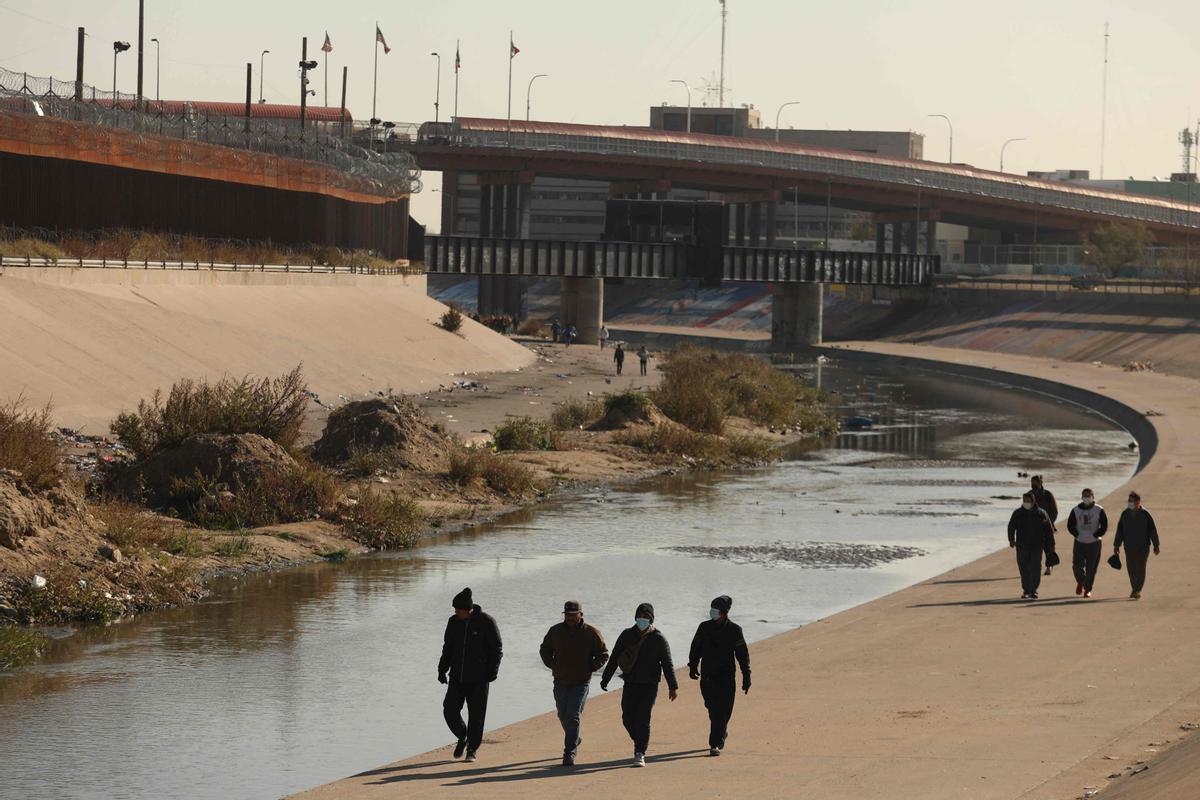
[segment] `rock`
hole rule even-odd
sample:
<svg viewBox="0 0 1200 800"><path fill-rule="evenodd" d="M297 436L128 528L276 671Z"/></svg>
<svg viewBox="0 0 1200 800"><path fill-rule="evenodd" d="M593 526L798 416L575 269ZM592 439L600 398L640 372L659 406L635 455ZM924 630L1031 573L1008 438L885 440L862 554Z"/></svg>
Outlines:
<svg viewBox="0 0 1200 800"><path fill-rule="evenodd" d="M100 555L112 562L117 563L122 563L123 559L123 555L119 548L107 544L100 546L99 551Z"/></svg>
<svg viewBox="0 0 1200 800"><path fill-rule="evenodd" d="M382 452L394 467L439 473L448 467L447 439L441 426L432 422L419 407L405 397L390 397L350 402L331 414L320 438L313 446L313 456L321 463L333 466L343 464L358 450Z"/></svg>
<svg viewBox="0 0 1200 800"><path fill-rule="evenodd" d="M258 434L199 434L185 439L179 446L160 451L122 474L118 480L120 488L127 494L134 495L144 492L148 501L156 505L169 505L175 492L175 484L180 481L194 481L198 475L220 487L237 489L254 485L269 475L283 475L297 467L295 460L278 444Z"/></svg>

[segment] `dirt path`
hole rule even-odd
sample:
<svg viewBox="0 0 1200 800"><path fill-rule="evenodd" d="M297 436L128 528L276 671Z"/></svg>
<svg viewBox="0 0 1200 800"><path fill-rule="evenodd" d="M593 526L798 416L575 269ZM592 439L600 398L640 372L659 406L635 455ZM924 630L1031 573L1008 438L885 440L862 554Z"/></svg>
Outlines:
<svg viewBox="0 0 1200 800"><path fill-rule="evenodd" d="M1181 378L1064 362L1052 375L1060 381L1086 386L1139 409L1150 405L1164 415L1153 419L1160 440L1156 457L1134 480L1163 533L1163 556L1153 559L1143 600L1130 601L1125 575L1104 568L1093 601L1077 600L1069 570L1061 569L1044 583L1041 602L1019 602L1015 563L1007 549L923 583L751 647L755 684L749 697L739 697L726 754L717 760L705 756L706 720L696 685L683 676L679 702L669 703L660 692L648 769L629 770L630 744L619 723L618 693L602 694L595 683L586 711L579 767L570 773L557 766L562 732L553 716L545 715L488 733L477 764L453 762L447 747L303 793L304 798L444 797L529 798L594 795L662 797L799 797L854 800L871 798L1067 800L1111 782L1107 779L1181 736L1180 724L1200 720L1200 673L1194 667L1200 647L1200 608L1193 565L1200 561L1200 541L1191 535L1198 509L1193 484L1200 461L1197 383ZM884 354L977 364L1011 372L1044 374L1049 364L1030 357L870 343L853 346ZM1195 800L1195 785L1154 795L1161 800ZM1125 487L1101 501L1115 513L1123 505ZM537 642L509 642L507 650L529 657ZM686 633L674 634L676 650L684 651ZM432 680L419 691L439 691Z"/></svg>

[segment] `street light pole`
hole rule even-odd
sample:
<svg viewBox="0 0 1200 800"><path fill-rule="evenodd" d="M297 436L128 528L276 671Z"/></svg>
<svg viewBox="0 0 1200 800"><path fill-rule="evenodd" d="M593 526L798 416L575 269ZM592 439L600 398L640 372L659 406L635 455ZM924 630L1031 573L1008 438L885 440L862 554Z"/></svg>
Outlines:
<svg viewBox="0 0 1200 800"><path fill-rule="evenodd" d="M690 91L690 87L685 80L679 79L672 79L670 83L677 83L683 85L687 93L687 104L686 127L686 132L691 133L692 124L692 107Z"/></svg>
<svg viewBox="0 0 1200 800"><path fill-rule="evenodd" d="M130 43L121 41L113 41L114 60L113 69L113 107L116 108L118 103L117 86L117 56L130 48Z"/></svg>
<svg viewBox="0 0 1200 800"><path fill-rule="evenodd" d="M781 105L777 111L775 122L775 141L780 142L780 136L779 125L780 115L783 109L789 106L800 104L800 101L790 101Z"/></svg>
<svg viewBox="0 0 1200 800"><path fill-rule="evenodd" d="M430 54L436 58L437 69L435 95L435 124L440 121L440 70L441 61L439 52L433 52Z"/></svg>
<svg viewBox="0 0 1200 800"><path fill-rule="evenodd" d="M547 77L547 74L535 74L530 80L527 87L527 99L526 120L529 121L531 113L531 92L532 86L535 80L541 77Z"/></svg>
<svg viewBox="0 0 1200 800"><path fill-rule="evenodd" d="M1004 158L1005 150L1009 144L1014 142L1025 141L1027 140L1024 138L1013 138L1005 141L1002 146L1000 153L1000 172L1004 172Z"/></svg>
<svg viewBox="0 0 1200 800"><path fill-rule="evenodd" d="M156 101L160 106L159 110L161 113L160 75L161 57L161 42L156 38L152 38L150 41L156 45Z"/></svg>
<svg viewBox="0 0 1200 800"><path fill-rule="evenodd" d="M265 59L265 55L271 52L268 50L263 50L260 56L260 95L259 104L265 104L265 96L263 93L263 72Z"/></svg>
<svg viewBox="0 0 1200 800"><path fill-rule="evenodd" d="M949 117L943 114L929 114L928 117L933 118L940 118L946 121L949 128L949 152L948 163L954 163L953 154L953 144L954 136L952 123Z"/></svg>

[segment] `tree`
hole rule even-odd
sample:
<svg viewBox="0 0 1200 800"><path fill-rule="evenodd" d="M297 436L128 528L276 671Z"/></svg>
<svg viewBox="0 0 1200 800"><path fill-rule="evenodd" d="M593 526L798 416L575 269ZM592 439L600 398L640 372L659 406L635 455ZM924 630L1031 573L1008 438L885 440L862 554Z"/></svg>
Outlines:
<svg viewBox="0 0 1200 800"><path fill-rule="evenodd" d="M1108 222L1090 230L1085 236L1083 242L1083 256L1085 263L1101 270L1109 277L1116 277L1122 267L1134 264L1143 258L1145 251L1153 242L1153 237L1144 224L1137 222Z"/></svg>

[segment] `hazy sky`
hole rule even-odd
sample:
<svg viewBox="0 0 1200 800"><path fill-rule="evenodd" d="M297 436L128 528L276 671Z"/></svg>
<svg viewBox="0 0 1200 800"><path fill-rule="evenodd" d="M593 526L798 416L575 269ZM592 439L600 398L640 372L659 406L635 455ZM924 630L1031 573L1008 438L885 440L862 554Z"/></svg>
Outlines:
<svg viewBox="0 0 1200 800"><path fill-rule="evenodd" d="M1099 170L1103 33L1105 20L1111 23L1106 177L1165 177L1182 168L1178 132L1200 118L1200 3L1190 0L1010 0L1000 3L929 0L815 3L798 0L729 0L726 67L727 103L757 105L770 126L781 102L803 101L783 111L782 126L910 130L926 133L926 158L947 157L947 126L926 114L947 113L955 125L955 160L995 169L1004 139L1026 137L1008 148L1005 167L1012 172L1064 168ZM703 83L715 79L719 64L720 6L717 0L549 0L384 2L293 0L146 0L147 94L154 95L152 36L161 39L163 98L241 100L246 61L254 62L256 93L259 52L266 48L265 91L268 101L297 102L300 38L307 34L312 58L328 29L334 48L329 58L331 101L336 104L342 65L349 65L349 108L360 119L370 115L374 23L377 18L393 52L379 56L379 117L400 121L433 119L435 49L442 54L442 118L453 112L455 40L461 40L460 115L505 116L508 30L521 50L513 63L513 117L524 117L527 80L537 72L549 73L534 85L534 118L616 124L646 124L651 104L684 102L684 89L668 82L676 77L690 82L695 106L704 102ZM111 87L113 39L136 40L137 0L0 0L0 67L72 80L77 25L89 30L85 81ZM135 90L135 51L120 56L118 84L122 91ZM439 195L427 192L413 203L417 219L429 223ZM322 92L324 75L318 70L313 83Z"/></svg>

